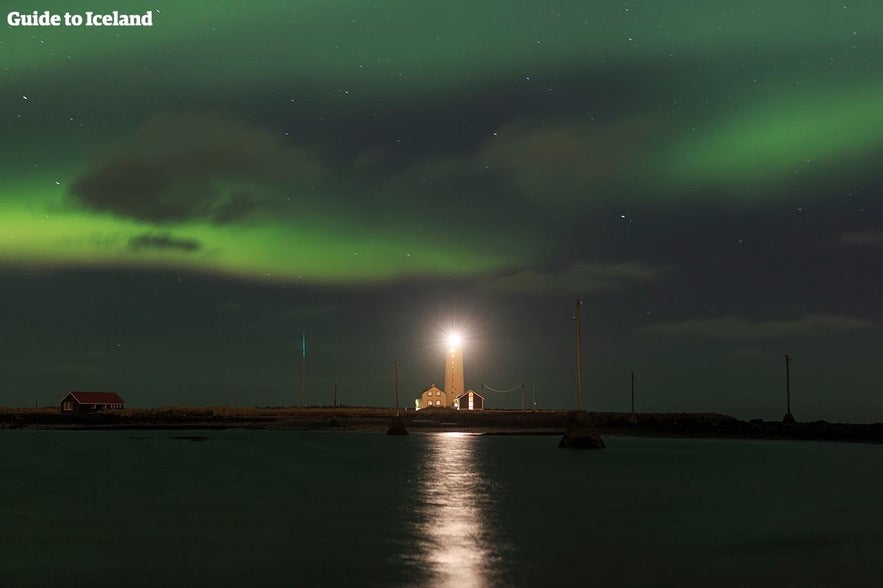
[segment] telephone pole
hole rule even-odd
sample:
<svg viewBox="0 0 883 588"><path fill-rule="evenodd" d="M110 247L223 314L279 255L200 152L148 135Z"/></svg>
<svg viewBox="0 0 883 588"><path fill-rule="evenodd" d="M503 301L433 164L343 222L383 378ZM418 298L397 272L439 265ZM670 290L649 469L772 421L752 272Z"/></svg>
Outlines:
<svg viewBox="0 0 883 588"><path fill-rule="evenodd" d="M306 407L306 394L305 390L306 374L306 348L305 331L302 334L302 362L301 385L301 407Z"/></svg>
<svg viewBox="0 0 883 588"><path fill-rule="evenodd" d="M387 431L387 435L399 436L409 434L399 413L398 390L398 361L393 361L394 375L394 380L395 400L396 412L391 424Z"/></svg>
<svg viewBox="0 0 883 588"><path fill-rule="evenodd" d="M577 381L578 403L578 410L582 411L582 399L583 395L582 390L581 355L581 340L580 317L580 312L581 300L577 297L576 302L575 323L576 321L576 348L577 370Z"/></svg>
<svg viewBox="0 0 883 588"><path fill-rule="evenodd" d="M783 419L783 423L794 423L795 419L791 413L790 400L790 368L791 356L785 353L786 388L786 413Z"/></svg>
<svg viewBox="0 0 883 588"><path fill-rule="evenodd" d="M399 410L398 387L398 365L397 360L394 363L394 383L395 399L396 417L399 417Z"/></svg>
<svg viewBox="0 0 883 588"><path fill-rule="evenodd" d="M634 420L635 414L635 375L632 371L630 375L631 385L631 415Z"/></svg>

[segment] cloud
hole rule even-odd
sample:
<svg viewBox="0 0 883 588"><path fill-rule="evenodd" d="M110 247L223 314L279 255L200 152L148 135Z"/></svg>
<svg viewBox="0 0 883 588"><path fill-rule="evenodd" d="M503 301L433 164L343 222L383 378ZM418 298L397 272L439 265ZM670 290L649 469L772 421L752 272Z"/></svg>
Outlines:
<svg viewBox="0 0 883 588"><path fill-rule="evenodd" d="M879 326L871 320L843 315L821 313L789 320L753 321L735 317L727 317L656 323L640 330L644 335L678 339L712 339L716 340L769 339L821 335L839 332L851 332L875 328Z"/></svg>
<svg viewBox="0 0 883 588"><path fill-rule="evenodd" d="M531 295L541 295L549 292L564 291L580 293L605 292L621 290L635 283L646 283L659 281L668 275L670 268L666 266L649 265L633 261L612 263L599 262L579 263L562 268L550 270L525 270L491 278L484 282L484 286L497 291Z"/></svg>
<svg viewBox="0 0 883 588"><path fill-rule="evenodd" d="M878 245L883 244L883 231L868 230L866 231L862 231L848 232L841 235L841 241L846 244L853 245Z"/></svg>
<svg viewBox="0 0 883 588"><path fill-rule="evenodd" d="M497 174L512 187L537 197L563 196L568 197L606 185L625 173L634 174L637 170L636 163L651 145L659 125L639 116L607 123L576 121L571 120L554 123L537 123L526 121L514 121L504 125L492 139L487 141L473 158L475 168Z"/></svg>
<svg viewBox="0 0 883 588"><path fill-rule="evenodd" d="M645 116L639 116L602 123L576 117L554 121L512 120L500 126L494 134L464 153L436 153L414 160L394 175L391 184L403 193L435 193L457 209L466 204L475 209L494 195L505 195L495 200L494 207L503 206L510 200L522 207L528 202L543 208L570 206L578 207L622 197L624 186L638 179L641 169L639 163L659 139L662 125ZM386 153L377 149L369 149L358 156L352 168L362 174L381 166Z"/></svg>
<svg viewBox="0 0 883 588"><path fill-rule="evenodd" d="M324 175L325 167L318 157L300 148L285 145L270 132L216 116L199 114L157 116L148 121L135 135L130 144L82 174L73 182L70 193L74 200L86 207L120 216L158 223L204 220L215 223L229 223L243 218L266 205L267 198L260 198L255 194L272 192L275 187L283 185L287 188L310 185Z"/></svg>
<svg viewBox="0 0 883 588"><path fill-rule="evenodd" d="M132 237L128 241L129 248L136 251L140 251L149 249L174 250L189 252L197 251L201 246L200 242L194 239L180 238L174 237L169 233L147 233Z"/></svg>

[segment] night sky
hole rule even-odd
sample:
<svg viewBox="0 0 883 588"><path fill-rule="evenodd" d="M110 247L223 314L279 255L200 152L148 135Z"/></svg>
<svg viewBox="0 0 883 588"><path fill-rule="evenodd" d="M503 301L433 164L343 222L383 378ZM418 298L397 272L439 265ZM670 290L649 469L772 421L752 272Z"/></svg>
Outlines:
<svg viewBox="0 0 883 588"><path fill-rule="evenodd" d="M0 406L52 405L69 390L117 391L134 407L212 405L273 406L301 404L301 333L307 337L307 404L330 404L335 382L345 405L391 406L394 359L399 361L401 397L409 407L422 389L443 379L443 332L464 330L466 386L504 389L524 383L540 408L576 407L574 305L582 297L585 399L591 410L629 410L629 372L636 372L638 411L717 411L743 418L781 419L784 412L784 353L791 354L792 411L798 420L883 421L883 374L879 371L883 276L883 179L883 6L877 0L607 1L584 0L436 1L116 2L4 2L4 11L154 12L151 28L2 27L0 41ZM521 395L488 393L487 407L518 408Z"/></svg>

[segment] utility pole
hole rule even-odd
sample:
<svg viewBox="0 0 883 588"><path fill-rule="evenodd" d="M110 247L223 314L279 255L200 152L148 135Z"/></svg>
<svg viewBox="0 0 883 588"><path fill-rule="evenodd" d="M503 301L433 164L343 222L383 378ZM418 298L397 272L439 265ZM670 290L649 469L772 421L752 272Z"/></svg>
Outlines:
<svg viewBox="0 0 883 588"><path fill-rule="evenodd" d="M306 374L306 348L305 331L302 334L302 363L301 386L301 407L306 407L306 394L305 390Z"/></svg>
<svg viewBox="0 0 883 588"><path fill-rule="evenodd" d="M402 419L399 414L398 387L398 361L393 361L394 375L394 380L395 400L396 412L391 424L387 431L387 435L392 435L399 436L408 434L407 430Z"/></svg>
<svg viewBox="0 0 883 588"><path fill-rule="evenodd" d="M333 407L335 408L337 407L338 391L338 385L339 384L335 383L334 388L334 394Z"/></svg>
<svg viewBox="0 0 883 588"><path fill-rule="evenodd" d="M783 419L783 423L794 423L795 419L791 413L790 404L790 368L791 356L785 353L786 383L786 413Z"/></svg>
<svg viewBox="0 0 883 588"><path fill-rule="evenodd" d="M631 415L633 419L635 415L635 375L632 371L630 375L631 385Z"/></svg>
<svg viewBox="0 0 883 588"><path fill-rule="evenodd" d="M396 417L399 417L399 411L398 388L398 365L397 361L394 361L394 381L395 399Z"/></svg>
<svg viewBox="0 0 883 588"><path fill-rule="evenodd" d="M575 323L576 321L576 348L577 370L577 381L578 403L578 410L582 411L582 384L581 361L581 340L580 317L580 312L581 300L577 297L576 302Z"/></svg>
<svg viewBox="0 0 883 588"><path fill-rule="evenodd" d="M790 367L791 357L786 354L785 356L786 378L786 413L789 414L791 413L790 406Z"/></svg>
<svg viewBox="0 0 883 588"><path fill-rule="evenodd" d="M521 411L523 412L525 409L525 386L523 383L521 386Z"/></svg>

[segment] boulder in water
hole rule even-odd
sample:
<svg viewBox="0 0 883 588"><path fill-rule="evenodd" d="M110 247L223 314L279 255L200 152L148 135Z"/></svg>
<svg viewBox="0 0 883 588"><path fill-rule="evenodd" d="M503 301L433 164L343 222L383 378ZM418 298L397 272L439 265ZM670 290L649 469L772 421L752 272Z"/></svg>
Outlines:
<svg viewBox="0 0 883 588"><path fill-rule="evenodd" d="M408 432L402 419L400 416L395 416L390 426L387 431L387 435L407 435Z"/></svg>
<svg viewBox="0 0 883 588"><path fill-rule="evenodd" d="M606 447L603 441L594 426L588 413L584 411L572 411L568 416L564 435L559 443L559 448L582 449L600 449Z"/></svg>

